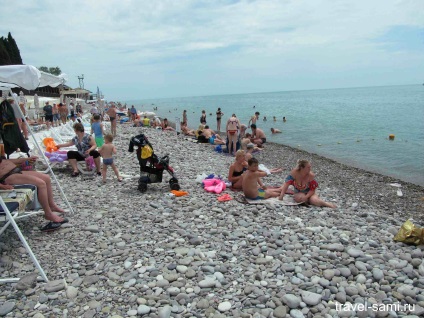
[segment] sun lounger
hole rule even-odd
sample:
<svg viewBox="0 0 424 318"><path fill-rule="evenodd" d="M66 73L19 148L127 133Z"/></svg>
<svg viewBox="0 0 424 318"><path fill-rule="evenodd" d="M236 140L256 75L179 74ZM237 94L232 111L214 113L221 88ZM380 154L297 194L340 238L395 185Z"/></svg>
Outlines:
<svg viewBox="0 0 424 318"><path fill-rule="evenodd" d="M9 225L13 225L12 226L19 237L34 264L39 271L43 279L47 282L48 279L45 273L31 249L16 222L17 220L29 217L36 214L45 213L41 210L30 211L29 209L33 208L38 209L39 207L37 196L37 188L32 185L16 185L13 190L0 190L0 222L6 222L0 230L0 235L5 232ZM1 283L17 282L20 278L4 278L3 273L0 282Z"/></svg>

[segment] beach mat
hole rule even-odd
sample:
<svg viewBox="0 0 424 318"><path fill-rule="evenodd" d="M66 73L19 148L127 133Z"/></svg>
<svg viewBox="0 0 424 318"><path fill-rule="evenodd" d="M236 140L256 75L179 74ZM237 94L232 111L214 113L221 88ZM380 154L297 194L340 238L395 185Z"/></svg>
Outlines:
<svg viewBox="0 0 424 318"><path fill-rule="evenodd" d="M276 205L295 206L303 204L305 202L295 202L292 195L285 195L282 201L277 198L271 198L264 200L257 200L247 199L241 191L241 193L237 193L234 197L235 200L241 203L246 204L261 204Z"/></svg>
<svg viewBox="0 0 424 318"><path fill-rule="evenodd" d="M303 202L295 202L292 196L286 196L288 195L284 196L283 200L279 200L278 198L271 198L263 200L254 200L245 198L247 204L261 204L280 205L293 206L302 204Z"/></svg>

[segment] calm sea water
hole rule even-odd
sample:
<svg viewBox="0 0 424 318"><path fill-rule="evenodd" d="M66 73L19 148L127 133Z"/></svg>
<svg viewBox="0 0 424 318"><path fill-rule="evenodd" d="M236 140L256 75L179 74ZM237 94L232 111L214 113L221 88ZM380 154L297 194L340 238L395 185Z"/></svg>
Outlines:
<svg viewBox="0 0 424 318"><path fill-rule="evenodd" d="M172 121L177 117L182 118L182 110L187 109L189 127L194 128L198 126L202 109L206 110L208 122L212 129L216 129L216 111L219 106L225 114L221 125L225 128L225 122L234 112L241 121L246 124L255 111L260 111L260 119L256 125L264 130L269 141L303 149L353 166L395 177L405 181L424 186L424 86L420 85L410 85L408 86L395 86L298 91L193 97L148 100L128 101L129 105L133 104L140 110L150 110L158 106L157 114ZM283 133L271 135L270 127L279 128ZM394 133L395 139L391 141L388 136ZM288 121L283 122L283 115ZM274 115L277 121L272 121ZM263 120L266 115L267 121Z"/></svg>

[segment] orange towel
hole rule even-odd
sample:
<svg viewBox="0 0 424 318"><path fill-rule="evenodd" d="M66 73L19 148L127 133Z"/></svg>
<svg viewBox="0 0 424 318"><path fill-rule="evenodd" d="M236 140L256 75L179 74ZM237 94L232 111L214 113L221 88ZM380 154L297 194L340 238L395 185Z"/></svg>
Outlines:
<svg viewBox="0 0 424 318"><path fill-rule="evenodd" d="M188 192L175 190L171 190L171 194L172 192L176 197L185 196L183 195L188 195Z"/></svg>

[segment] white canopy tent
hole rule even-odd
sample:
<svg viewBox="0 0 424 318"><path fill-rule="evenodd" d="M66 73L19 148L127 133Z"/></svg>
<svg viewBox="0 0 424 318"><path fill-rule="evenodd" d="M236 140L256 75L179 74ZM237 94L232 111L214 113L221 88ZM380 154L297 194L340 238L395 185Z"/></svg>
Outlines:
<svg viewBox="0 0 424 318"><path fill-rule="evenodd" d="M28 65L10 65L6 66L0 66L0 90L8 90L13 97L11 88L16 87L21 87L28 90L34 90L39 87L48 86L56 87L65 82L65 75L57 76L39 71L36 67ZM30 256L33 262L40 272L41 275L45 281L49 281L42 268L25 239L10 212L7 208L0 196L0 203L8 219L12 225ZM43 157L48 169L59 189L64 200L69 208L72 214L73 210L69 202L49 164L49 160L45 156L32 131L31 128L25 118L23 118L25 125L27 125L28 129L39 152ZM17 278L10 278L6 279L0 279L0 282L14 282L18 280ZM18 104L17 99L14 103Z"/></svg>
<svg viewBox="0 0 424 318"><path fill-rule="evenodd" d="M39 87L49 86L56 87L60 85L65 83L66 79L66 75L64 74L57 76L40 71L36 67L29 65L9 65L5 66L0 66L0 87L10 88L13 87L21 87L28 90L33 90Z"/></svg>

